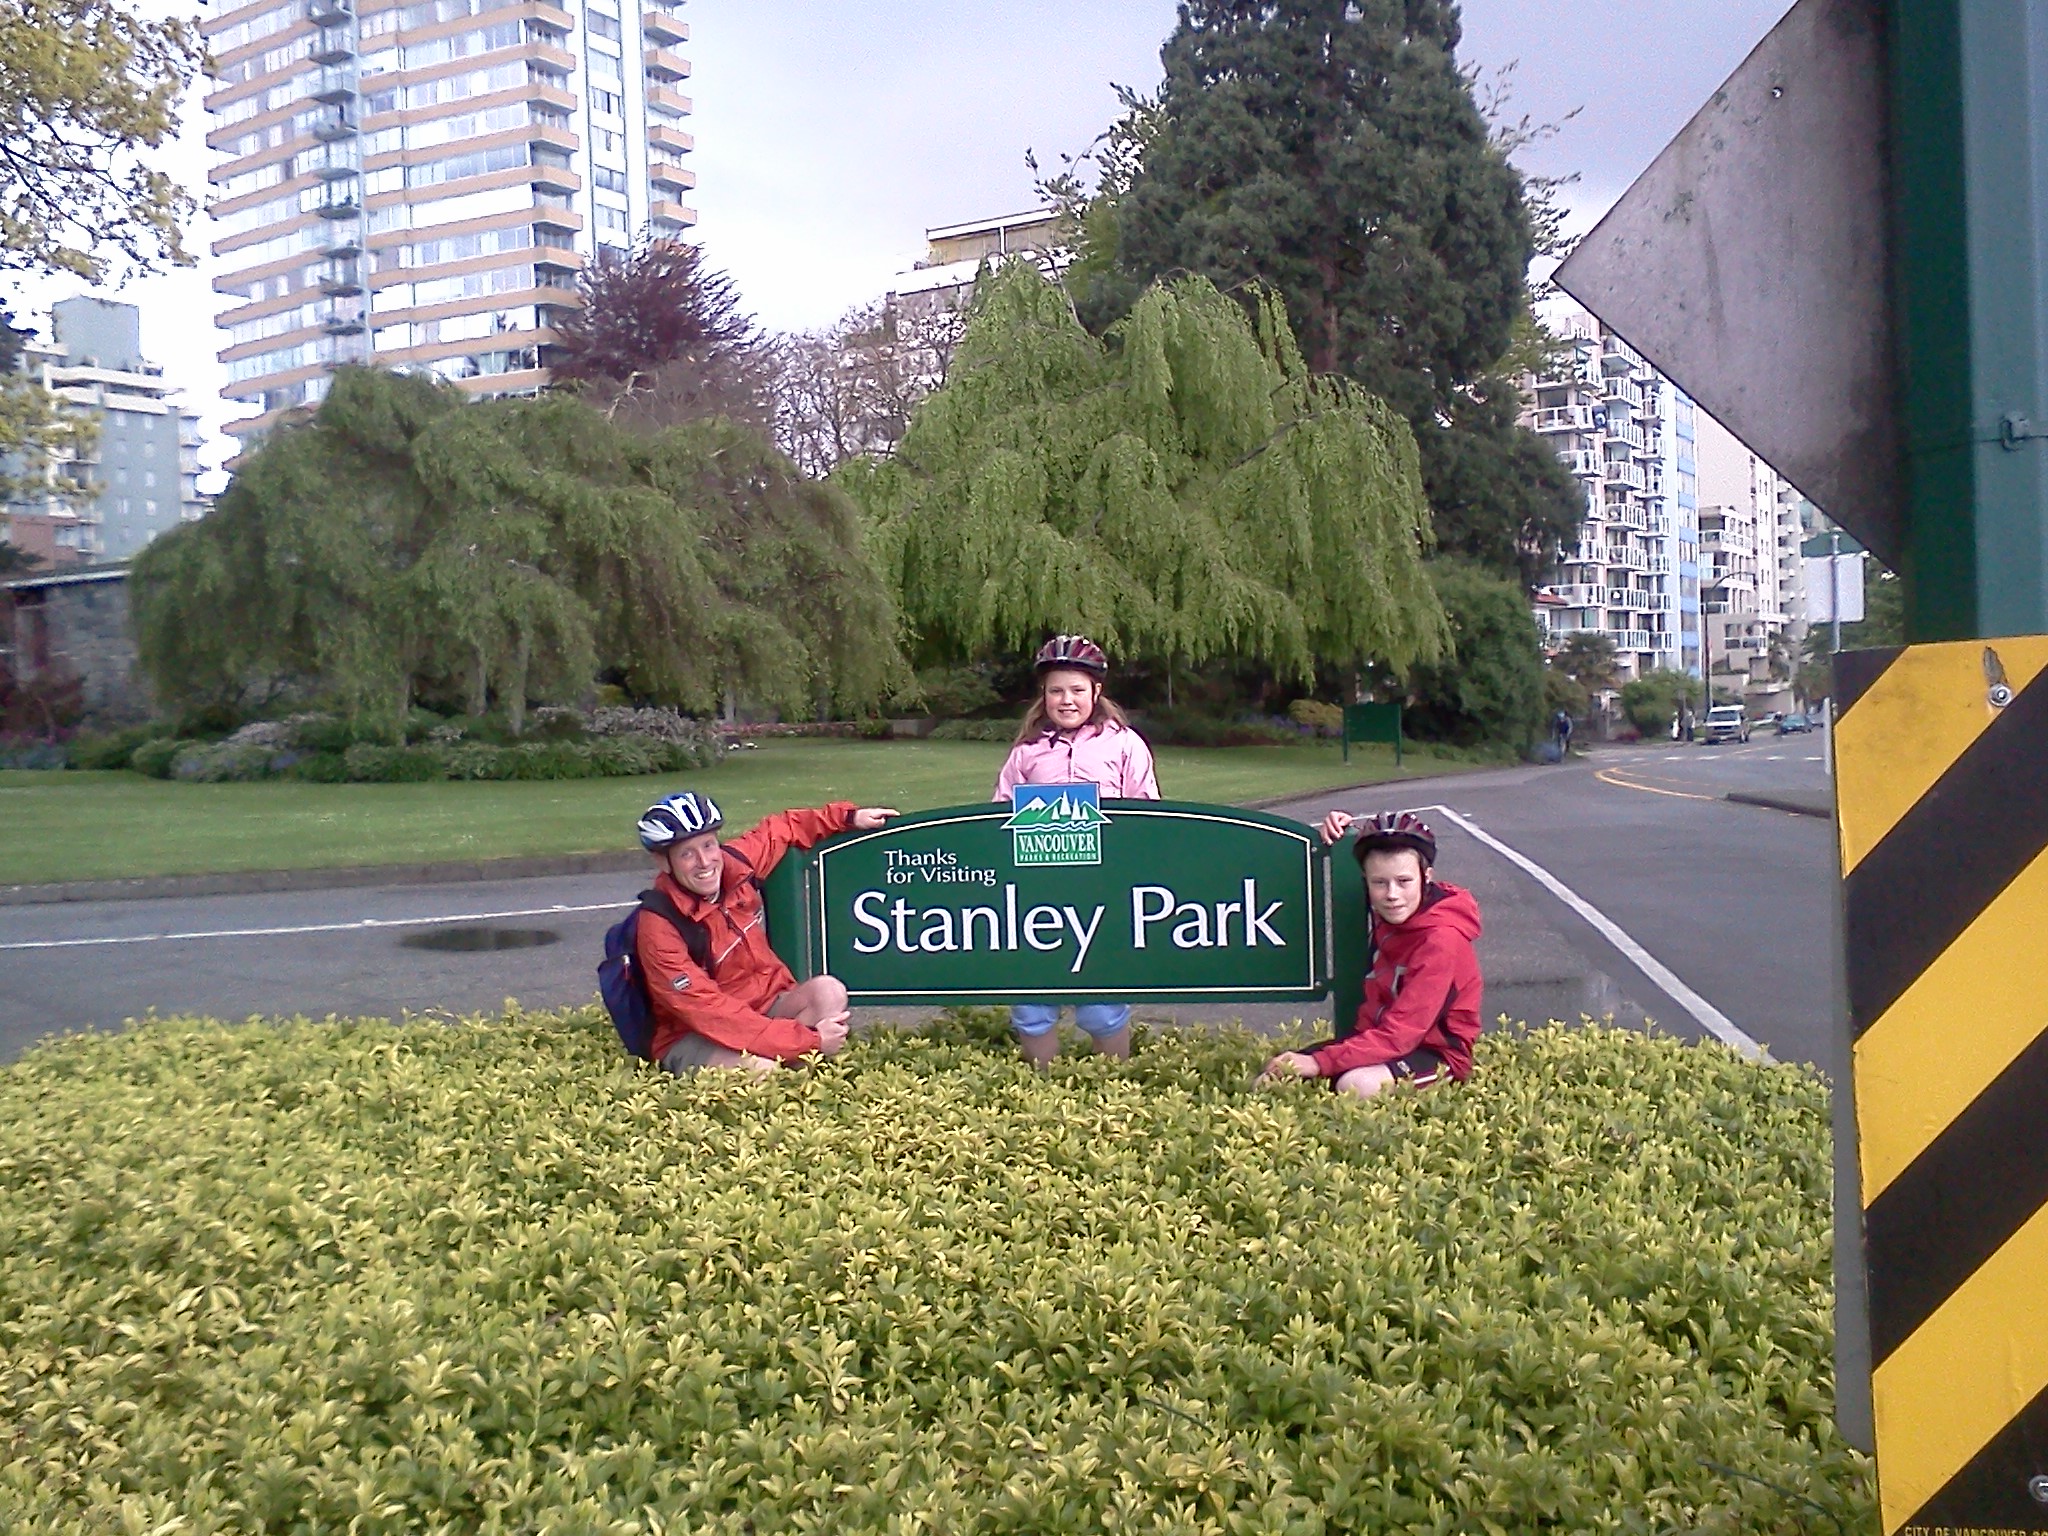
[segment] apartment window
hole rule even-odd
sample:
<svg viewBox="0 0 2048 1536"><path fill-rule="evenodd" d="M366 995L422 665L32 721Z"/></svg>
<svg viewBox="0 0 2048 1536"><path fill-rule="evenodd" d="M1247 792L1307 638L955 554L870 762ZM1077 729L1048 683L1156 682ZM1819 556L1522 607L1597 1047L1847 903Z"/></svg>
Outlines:
<svg viewBox="0 0 2048 1536"><path fill-rule="evenodd" d="M587 14L587 29L592 36L619 42L622 38L621 22L617 19L593 10Z"/></svg>
<svg viewBox="0 0 2048 1536"><path fill-rule="evenodd" d="M599 88L593 85L589 90L589 98L592 111L614 117L622 117L622 99L619 93Z"/></svg>
<svg viewBox="0 0 2048 1536"><path fill-rule="evenodd" d="M591 132L593 148L599 153L618 156L623 160L623 138L618 132L603 127L593 126Z"/></svg>
<svg viewBox="0 0 2048 1536"><path fill-rule="evenodd" d="M622 80L622 64L618 55L593 45L588 54L589 70L591 78L616 82Z"/></svg>
<svg viewBox="0 0 2048 1536"><path fill-rule="evenodd" d="M609 207L601 204L595 208L596 226L600 231L623 233L629 228L626 210Z"/></svg>
<svg viewBox="0 0 2048 1536"><path fill-rule="evenodd" d="M157 474L152 470L144 472L144 482L145 488L152 489L156 487L157 481ZM150 510L154 510L154 503L150 502Z"/></svg>
<svg viewBox="0 0 2048 1536"><path fill-rule="evenodd" d="M598 189L623 195L627 192L627 179L624 172L602 166L594 167L593 176L594 184Z"/></svg>

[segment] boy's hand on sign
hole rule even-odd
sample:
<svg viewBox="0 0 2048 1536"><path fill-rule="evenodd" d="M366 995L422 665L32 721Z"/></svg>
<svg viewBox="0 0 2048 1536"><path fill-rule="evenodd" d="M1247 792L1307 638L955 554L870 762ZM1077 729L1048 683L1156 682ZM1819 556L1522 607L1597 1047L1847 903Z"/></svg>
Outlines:
<svg viewBox="0 0 2048 1536"><path fill-rule="evenodd" d="M1267 1062L1257 1081L1261 1085L1296 1078L1314 1077L1319 1075L1315 1061L1305 1053L1287 1052L1275 1056Z"/></svg>
<svg viewBox="0 0 2048 1536"><path fill-rule="evenodd" d="M1334 846L1344 835L1357 818L1340 810L1331 810L1320 824L1320 831L1326 845Z"/></svg>
<svg viewBox="0 0 2048 1536"><path fill-rule="evenodd" d="M826 1057L836 1055L846 1042L849 1031L848 1020L850 1016L848 1012L843 1011L821 1019L815 1027L820 1037L820 1049Z"/></svg>
<svg viewBox="0 0 2048 1536"><path fill-rule="evenodd" d="M895 808L869 807L858 809L854 812L851 819L851 825L853 829L865 831L874 830L880 827L888 820L900 814Z"/></svg>

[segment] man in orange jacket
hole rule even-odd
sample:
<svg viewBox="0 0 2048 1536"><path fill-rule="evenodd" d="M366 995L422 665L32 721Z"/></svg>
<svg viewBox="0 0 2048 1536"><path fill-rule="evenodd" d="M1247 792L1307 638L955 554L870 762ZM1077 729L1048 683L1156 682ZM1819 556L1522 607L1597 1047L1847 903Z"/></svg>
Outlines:
<svg viewBox="0 0 2048 1536"><path fill-rule="evenodd" d="M696 954L681 929L655 912L644 911L636 929L637 956L655 1017L652 1057L678 1074L706 1067L735 1067L762 1074L811 1054L835 1055L848 1037L848 995L844 984L826 974L800 984L768 943L760 883L786 854L847 830L874 830L897 813L893 808L857 808L849 801L773 814L728 844L720 844L723 815L710 797L686 791L663 798L638 820L639 837L659 868L655 888L697 932Z"/></svg>

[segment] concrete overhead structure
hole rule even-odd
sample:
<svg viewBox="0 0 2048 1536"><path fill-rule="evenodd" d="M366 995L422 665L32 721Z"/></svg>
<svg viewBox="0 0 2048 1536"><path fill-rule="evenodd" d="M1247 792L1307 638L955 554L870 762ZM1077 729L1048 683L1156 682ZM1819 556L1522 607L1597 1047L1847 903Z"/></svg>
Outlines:
<svg viewBox="0 0 2048 1536"><path fill-rule="evenodd" d="M638 232L681 237L696 221L681 199L691 186L687 62L675 49L689 34L674 0L254 0L208 20L204 29L218 65L207 108L212 117L214 252L229 269L216 279L230 396L254 411L227 429L246 440L290 409L319 402L335 367L357 361L422 369L480 395L525 392L544 384L556 319L576 302L575 275L587 261L627 250Z"/></svg>

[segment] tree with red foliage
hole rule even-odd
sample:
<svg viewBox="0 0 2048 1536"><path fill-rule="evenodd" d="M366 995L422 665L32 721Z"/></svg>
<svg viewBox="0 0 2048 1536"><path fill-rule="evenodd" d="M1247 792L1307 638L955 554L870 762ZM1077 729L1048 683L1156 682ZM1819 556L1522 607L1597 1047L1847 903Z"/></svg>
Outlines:
<svg viewBox="0 0 2048 1536"><path fill-rule="evenodd" d="M668 239L650 239L623 259L597 259L578 277L583 306L561 318L551 367L556 383L576 386L616 418L657 428L695 417L726 416L752 422L764 422L762 338L752 317L743 312L731 278L706 266L701 248Z"/></svg>

